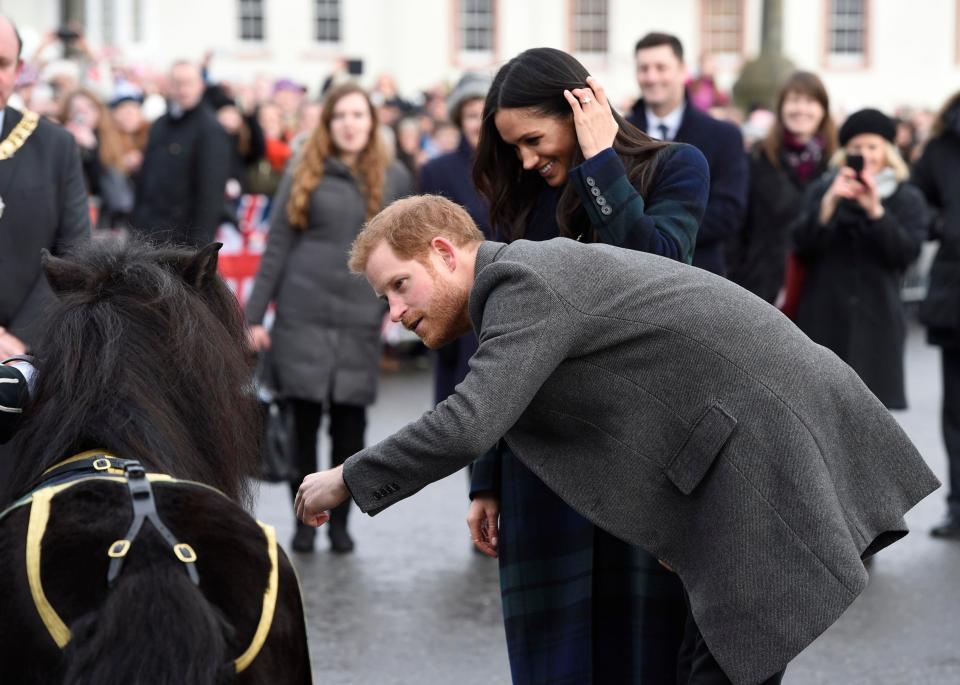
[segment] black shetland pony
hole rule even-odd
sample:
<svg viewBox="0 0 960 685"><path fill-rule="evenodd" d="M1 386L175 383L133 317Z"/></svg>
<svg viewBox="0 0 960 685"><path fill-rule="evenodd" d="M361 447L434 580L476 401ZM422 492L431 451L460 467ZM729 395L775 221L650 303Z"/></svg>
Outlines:
<svg viewBox="0 0 960 685"><path fill-rule="evenodd" d="M309 683L311 679L303 612L297 581L289 560L245 509L252 500L247 478L253 472L259 445L259 413L248 387L251 361L237 303L216 273L218 244L199 250L157 246L132 239L125 242L93 242L63 259L44 254L44 273L58 299L46 315L34 352L38 371L25 419L13 442L13 474L0 497L0 510L19 502L0 519L0 683L166 685L237 683ZM136 467L116 460L138 460L146 472L170 475L151 481L156 518L147 518L124 552L121 571L108 583L111 555L134 523ZM106 476L92 473L46 498L53 489L37 490L51 469L76 454L116 456ZM170 538L189 550L174 554Z"/></svg>

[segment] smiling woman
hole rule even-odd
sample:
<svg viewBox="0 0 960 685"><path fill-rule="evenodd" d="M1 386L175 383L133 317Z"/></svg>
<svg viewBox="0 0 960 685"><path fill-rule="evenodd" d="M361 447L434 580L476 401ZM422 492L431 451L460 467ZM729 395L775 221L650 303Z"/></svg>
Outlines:
<svg viewBox="0 0 960 685"><path fill-rule="evenodd" d="M573 57L556 49L538 48L522 53L500 68L487 95L474 173L475 182L490 204L491 225L500 240L543 240L561 236L644 251L689 263L708 196L710 174L702 154L692 146L655 141L612 111L602 85ZM560 682L593 683L674 682L685 614L680 582L650 555L607 534L576 513L518 461L504 441L474 464L468 521L476 548L500 559L503 612L514 685Z"/></svg>
<svg viewBox="0 0 960 685"><path fill-rule="evenodd" d="M372 294L367 284L349 274L344 255L365 221L390 202L411 192L413 182L401 164L390 161L377 134L377 117L365 92L356 84L344 84L327 93L319 124L300 158L291 163L274 199L267 247L245 312L255 346L269 352L269 359L282 396L293 414L297 473L290 487L295 492L303 477L317 469L317 435L324 410L330 415L331 454L334 466L363 447L367 405L375 400L379 365L383 306ZM348 552L354 547L346 528L349 502L331 513L330 541L333 551ZM299 523L292 547L306 553L313 550L315 529ZM276 300L276 318L270 334L262 324L266 312L272 300Z"/></svg>

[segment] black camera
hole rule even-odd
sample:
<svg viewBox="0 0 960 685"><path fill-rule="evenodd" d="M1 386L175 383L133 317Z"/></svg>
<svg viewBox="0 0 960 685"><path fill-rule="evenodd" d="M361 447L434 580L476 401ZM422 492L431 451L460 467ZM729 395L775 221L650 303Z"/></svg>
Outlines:
<svg viewBox="0 0 960 685"><path fill-rule="evenodd" d="M62 26L57 30L56 35L59 40L65 43L69 43L79 38L79 33L75 30L66 26Z"/></svg>

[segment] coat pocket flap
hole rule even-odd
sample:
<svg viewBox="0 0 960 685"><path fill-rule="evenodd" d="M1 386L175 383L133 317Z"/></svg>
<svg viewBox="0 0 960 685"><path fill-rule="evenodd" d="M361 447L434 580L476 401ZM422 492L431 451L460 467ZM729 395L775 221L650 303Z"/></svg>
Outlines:
<svg viewBox="0 0 960 685"><path fill-rule="evenodd" d="M719 403L714 403L708 408L691 429L684 443L676 453L665 471L670 480L686 495L690 494L702 479L718 454L729 438L737 423L737 419L725 411Z"/></svg>

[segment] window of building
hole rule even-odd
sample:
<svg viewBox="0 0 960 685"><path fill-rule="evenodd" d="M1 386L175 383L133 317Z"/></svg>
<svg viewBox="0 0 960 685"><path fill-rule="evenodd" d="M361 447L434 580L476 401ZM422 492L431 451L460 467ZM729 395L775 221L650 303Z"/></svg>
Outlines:
<svg viewBox="0 0 960 685"><path fill-rule="evenodd" d="M339 0L315 0L315 39L320 42L339 42L341 38L341 18L340 14L341 8Z"/></svg>
<svg viewBox="0 0 960 685"><path fill-rule="evenodd" d="M459 46L461 51L468 52L490 52L494 51L495 0L460 0L458 13Z"/></svg>
<svg viewBox="0 0 960 685"><path fill-rule="evenodd" d="M264 21L263 0L239 0L239 34L241 40L258 41L264 39Z"/></svg>
<svg viewBox="0 0 960 685"><path fill-rule="evenodd" d="M828 17L827 53L831 63L861 64L865 59L867 51L867 0L829 0Z"/></svg>
<svg viewBox="0 0 960 685"><path fill-rule="evenodd" d="M138 43L143 41L143 0L133 0L131 15L132 31L132 35L133 41Z"/></svg>
<svg viewBox="0 0 960 685"><path fill-rule="evenodd" d="M111 46L115 44L115 27L116 9L114 0L103 0L101 8L102 13L101 16L101 40L104 45Z"/></svg>
<svg viewBox="0 0 960 685"><path fill-rule="evenodd" d="M604 53L608 51L608 0L573 0L572 12L573 46L574 52L587 53Z"/></svg>
<svg viewBox="0 0 960 685"><path fill-rule="evenodd" d="M704 51L714 55L733 54L739 55L743 52L744 0L701 0L701 46Z"/></svg>

